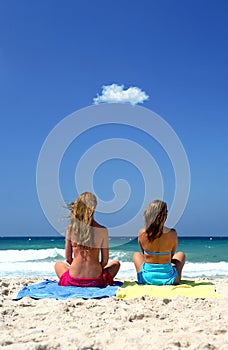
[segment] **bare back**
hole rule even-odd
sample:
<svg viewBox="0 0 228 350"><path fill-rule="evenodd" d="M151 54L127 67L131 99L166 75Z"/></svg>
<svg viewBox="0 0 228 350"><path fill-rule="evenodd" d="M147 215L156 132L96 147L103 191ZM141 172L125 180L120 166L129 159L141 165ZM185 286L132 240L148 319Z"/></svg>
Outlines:
<svg viewBox="0 0 228 350"><path fill-rule="evenodd" d="M100 225L95 221L93 221L93 234L94 242L93 247L90 247L79 245L72 240L72 235L68 234L66 240L66 252L68 249L71 254L73 251L73 260L70 266L70 276L77 278L95 278L101 276L102 270L106 265L108 261L109 256L108 241L108 230L104 227ZM101 261L99 261L100 253L101 251Z"/></svg>
<svg viewBox="0 0 228 350"><path fill-rule="evenodd" d="M163 264L170 263L172 258L175 253L178 242L176 230L163 227L163 233L160 237L150 241L146 232L145 229L140 229L138 235L138 242L144 255L145 262L152 264ZM152 254L154 253L161 253L159 254Z"/></svg>

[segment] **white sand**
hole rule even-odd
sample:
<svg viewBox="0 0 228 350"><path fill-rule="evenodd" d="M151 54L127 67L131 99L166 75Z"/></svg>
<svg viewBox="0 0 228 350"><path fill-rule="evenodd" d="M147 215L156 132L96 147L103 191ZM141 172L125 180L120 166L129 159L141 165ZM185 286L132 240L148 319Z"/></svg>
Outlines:
<svg viewBox="0 0 228 350"><path fill-rule="evenodd" d="M128 350L193 349L228 350L228 280L215 280L216 291L224 295L224 299L193 299L182 297L171 299L152 299L148 297L131 300L121 300L114 297L97 300L69 299L64 301L52 299L35 300L26 297L18 301L11 300L24 285L38 282L42 279L34 278L21 279L0 279L1 294L0 307L1 311L0 344L0 349L9 350L50 350L54 349L73 350L115 350Z"/></svg>

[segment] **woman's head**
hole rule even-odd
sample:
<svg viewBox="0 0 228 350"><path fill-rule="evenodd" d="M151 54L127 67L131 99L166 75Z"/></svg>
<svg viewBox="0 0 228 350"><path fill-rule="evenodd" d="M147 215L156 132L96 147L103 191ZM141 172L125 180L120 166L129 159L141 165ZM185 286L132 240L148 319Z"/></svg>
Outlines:
<svg viewBox="0 0 228 350"><path fill-rule="evenodd" d="M88 223L93 217L95 209L97 204L97 200L95 195L89 192L85 192L79 195L79 196L73 204L72 202L71 208L72 216L77 219L86 223Z"/></svg>
<svg viewBox="0 0 228 350"><path fill-rule="evenodd" d="M92 234L92 225L94 217L94 212L97 204L97 200L95 195L89 192L84 192L78 197L74 203L71 203L71 215L72 235L71 239L75 241L78 244L92 246L93 235Z"/></svg>
<svg viewBox="0 0 228 350"><path fill-rule="evenodd" d="M152 239L152 240L161 236L163 231L163 227L167 217L167 207L166 203L160 200L154 200L149 204L144 213L145 227L147 233L149 238Z"/></svg>

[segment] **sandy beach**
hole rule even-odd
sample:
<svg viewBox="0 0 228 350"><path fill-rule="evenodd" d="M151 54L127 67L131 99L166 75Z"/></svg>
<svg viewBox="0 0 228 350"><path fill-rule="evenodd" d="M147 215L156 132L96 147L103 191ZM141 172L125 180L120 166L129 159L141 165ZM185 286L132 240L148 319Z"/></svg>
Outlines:
<svg viewBox="0 0 228 350"><path fill-rule="evenodd" d="M227 310L228 294L228 279L214 280L217 292L225 296L221 299L194 299L182 297L177 297L173 299L144 297L132 300L122 300L115 297L100 299L72 299L64 300L49 299L37 300L27 297L17 301L11 300L24 285L41 282L41 278L1 279L1 317L0 348L7 350L50 350L54 349L81 350L91 349L95 350L134 349L212 349L226 350L228 346L228 314Z"/></svg>

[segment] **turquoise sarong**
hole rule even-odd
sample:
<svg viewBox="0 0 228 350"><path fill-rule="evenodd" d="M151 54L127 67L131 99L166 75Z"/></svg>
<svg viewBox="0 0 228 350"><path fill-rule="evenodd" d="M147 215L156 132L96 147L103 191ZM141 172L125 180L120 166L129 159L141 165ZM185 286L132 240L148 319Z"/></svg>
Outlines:
<svg viewBox="0 0 228 350"><path fill-rule="evenodd" d="M151 264L144 262L141 267L140 271L137 275L139 284L161 285L173 285L178 274L176 268L171 263L163 264Z"/></svg>

